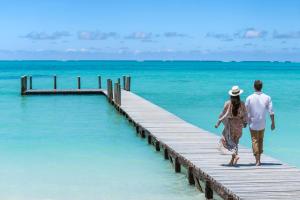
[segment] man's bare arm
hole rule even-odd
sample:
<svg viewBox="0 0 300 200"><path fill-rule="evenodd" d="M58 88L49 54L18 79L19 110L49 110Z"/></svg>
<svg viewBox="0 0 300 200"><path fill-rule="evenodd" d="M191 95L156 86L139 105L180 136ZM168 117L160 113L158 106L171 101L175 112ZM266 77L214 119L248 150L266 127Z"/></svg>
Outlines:
<svg viewBox="0 0 300 200"><path fill-rule="evenodd" d="M273 114L270 115L271 121L271 130L274 130L275 128L275 115Z"/></svg>

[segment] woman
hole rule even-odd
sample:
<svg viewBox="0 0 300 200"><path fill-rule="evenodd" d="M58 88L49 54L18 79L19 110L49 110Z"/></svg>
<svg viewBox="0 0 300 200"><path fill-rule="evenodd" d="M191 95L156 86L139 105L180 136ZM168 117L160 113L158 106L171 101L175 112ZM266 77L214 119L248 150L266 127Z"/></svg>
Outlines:
<svg viewBox="0 0 300 200"><path fill-rule="evenodd" d="M229 163L229 166L236 165L239 159L238 152L238 146L239 140L242 134L242 129L246 127L247 123L247 113L245 105L240 99L240 95L244 92L237 86L233 86L229 93L230 97L230 101L225 102L224 108L222 112L219 117L219 119L214 128L218 128L221 122L224 124L224 129L222 133L223 136L220 141L220 149L226 149L232 153L232 157Z"/></svg>

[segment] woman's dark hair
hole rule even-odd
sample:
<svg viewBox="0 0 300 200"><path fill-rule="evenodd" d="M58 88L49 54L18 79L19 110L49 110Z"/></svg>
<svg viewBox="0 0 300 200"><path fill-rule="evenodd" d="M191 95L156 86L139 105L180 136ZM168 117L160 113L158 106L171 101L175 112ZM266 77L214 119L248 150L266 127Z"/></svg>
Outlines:
<svg viewBox="0 0 300 200"><path fill-rule="evenodd" d="M232 110L233 115L236 116L237 116L239 107L240 107L240 96L231 96L231 104L233 105Z"/></svg>

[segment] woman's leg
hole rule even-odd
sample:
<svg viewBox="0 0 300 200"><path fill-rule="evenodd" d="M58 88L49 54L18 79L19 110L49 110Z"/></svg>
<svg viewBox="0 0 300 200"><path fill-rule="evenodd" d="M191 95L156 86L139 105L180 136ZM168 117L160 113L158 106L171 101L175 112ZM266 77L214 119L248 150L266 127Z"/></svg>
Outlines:
<svg viewBox="0 0 300 200"><path fill-rule="evenodd" d="M238 146L240 137L239 136L235 136L234 135L233 140L236 145L235 153L233 154L234 160L233 161L233 165L236 165L239 159L238 152Z"/></svg>

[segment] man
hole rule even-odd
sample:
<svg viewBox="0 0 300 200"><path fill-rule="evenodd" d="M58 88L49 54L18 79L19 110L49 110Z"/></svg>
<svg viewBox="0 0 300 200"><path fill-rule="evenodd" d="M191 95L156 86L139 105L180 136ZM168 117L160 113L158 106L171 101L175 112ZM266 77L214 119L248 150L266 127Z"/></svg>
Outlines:
<svg viewBox="0 0 300 200"><path fill-rule="evenodd" d="M255 157L256 161L256 166L262 165L261 164L261 155L263 152L263 143L264 133L266 121L266 115L267 111L270 115L271 121L271 130L275 130L275 119L273 110L271 97L263 93L262 90L263 84L261 80L257 80L254 82L254 86L255 92L246 99L246 103L245 103L248 114L249 126L251 134L252 142L253 153Z"/></svg>

